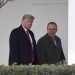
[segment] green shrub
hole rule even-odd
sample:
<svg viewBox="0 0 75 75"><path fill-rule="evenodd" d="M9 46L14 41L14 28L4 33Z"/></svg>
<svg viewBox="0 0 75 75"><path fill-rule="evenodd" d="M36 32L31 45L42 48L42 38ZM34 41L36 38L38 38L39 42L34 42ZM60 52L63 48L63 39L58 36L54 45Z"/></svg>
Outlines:
<svg viewBox="0 0 75 75"><path fill-rule="evenodd" d="M54 64L50 65L45 64L43 65L33 65L29 64L31 65L18 65L20 66L16 65L9 66L1 65L0 68L0 75L75 75L75 65L52 65Z"/></svg>

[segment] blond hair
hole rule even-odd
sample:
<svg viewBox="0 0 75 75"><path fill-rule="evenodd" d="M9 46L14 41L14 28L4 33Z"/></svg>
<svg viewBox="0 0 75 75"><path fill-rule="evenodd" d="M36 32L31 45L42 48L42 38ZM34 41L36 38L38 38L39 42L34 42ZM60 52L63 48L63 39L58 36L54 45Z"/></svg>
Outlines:
<svg viewBox="0 0 75 75"><path fill-rule="evenodd" d="M33 16L29 14L25 14L22 18L22 20L27 19L31 19L33 21L34 20L34 16Z"/></svg>

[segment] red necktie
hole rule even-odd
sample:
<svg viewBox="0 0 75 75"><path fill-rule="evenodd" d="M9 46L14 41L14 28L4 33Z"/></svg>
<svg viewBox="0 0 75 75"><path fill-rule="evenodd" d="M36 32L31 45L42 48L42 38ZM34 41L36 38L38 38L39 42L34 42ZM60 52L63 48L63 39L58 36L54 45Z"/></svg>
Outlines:
<svg viewBox="0 0 75 75"><path fill-rule="evenodd" d="M26 33L28 37L28 39L30 43L32 51L32 64L34 61L34 55L33 48L30 37L30 33L27 31Z"/></svg>

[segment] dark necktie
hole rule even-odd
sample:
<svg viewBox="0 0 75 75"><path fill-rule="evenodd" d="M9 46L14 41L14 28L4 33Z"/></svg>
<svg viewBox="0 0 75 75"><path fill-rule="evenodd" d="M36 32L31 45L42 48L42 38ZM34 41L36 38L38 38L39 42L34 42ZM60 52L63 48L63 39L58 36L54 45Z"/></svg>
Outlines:
<svg viewBox="0 0 75 75"><path fill-rule="evenodd" d="M57 46L55 38L52 38L54 44L57 48Z"/></svg>
<svg viewBox="0 0 75 75"><path fill-rule="evenodd" d="M30 34L29 31L26 31L26 33L28 37L28 39L30 43L32 51L32 64L34 61L34 55L33 46L30 38Z"/></svg>

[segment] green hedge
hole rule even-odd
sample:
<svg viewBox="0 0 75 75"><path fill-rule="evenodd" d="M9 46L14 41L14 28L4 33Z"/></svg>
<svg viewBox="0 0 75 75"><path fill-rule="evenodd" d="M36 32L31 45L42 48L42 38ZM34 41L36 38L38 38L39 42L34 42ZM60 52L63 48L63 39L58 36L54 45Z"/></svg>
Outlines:
<svg viewBox="0 0 75 75"><path fill-rule="evenodd" d="M52 65L54 64L50 65L45 65L47 64L43 65L33 65L29 64L31 65L26 66L28 65L22 65L18 66L18 65L7 66L1 65L0 68L0 75L75 75L75 65Z"/></svg>

